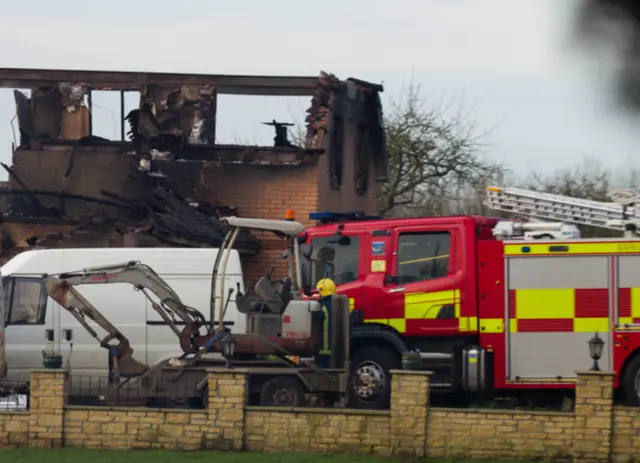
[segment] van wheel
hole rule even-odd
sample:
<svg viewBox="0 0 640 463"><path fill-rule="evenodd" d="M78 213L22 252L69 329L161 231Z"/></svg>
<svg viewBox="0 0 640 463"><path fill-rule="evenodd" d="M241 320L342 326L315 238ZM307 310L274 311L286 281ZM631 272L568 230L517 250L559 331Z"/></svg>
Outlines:
<svg viewBox="0 0 640 463"><path fill-rule="evenodd" d="M622 379L622 392L624 403L630 406L640 406L640 353L637 353L625 368L624 375Z"/></svg>
<svg viewBox="0 0 640 463"><path fill-rule="evenodd" d="M261 387L260 396L260 404L263 406L286 407L303 407L307 402L304 390L300 382L297 378L289 377L277 377L268 381Z"/></svg>
<svg viewBox="0 0 640 463"><path fill-rule="evenodd" d="M380 347L367 346L357 350L352 359L351 384L349 388L351 404L357 408L364 409L385 409L389 407L391 382L390 370L400 368L400 357L394 352Z"/></svg>

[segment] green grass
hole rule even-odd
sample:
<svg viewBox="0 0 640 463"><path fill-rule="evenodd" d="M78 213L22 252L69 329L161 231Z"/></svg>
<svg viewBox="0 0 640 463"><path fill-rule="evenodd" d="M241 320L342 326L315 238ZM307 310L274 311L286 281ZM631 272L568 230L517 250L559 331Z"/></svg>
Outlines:
<svg viewBox="0 0 640 463"><path fill-rule="evenodd" d="M108 451L65 448L57 450L23 449L0 450L0 462L5 463L146 463L310 463L384 463L400 462L408 460L388 459L372 456L334 455L294 453L219 452L186 452L154 451Z"/></svg>

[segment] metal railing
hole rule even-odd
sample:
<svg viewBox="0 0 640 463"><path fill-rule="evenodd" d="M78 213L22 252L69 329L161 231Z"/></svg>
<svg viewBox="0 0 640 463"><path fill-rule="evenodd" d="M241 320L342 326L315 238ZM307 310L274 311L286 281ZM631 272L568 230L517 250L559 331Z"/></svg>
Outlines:
<svg viewBox="0 0 640 463"><path fill-rule="evenodd" d="M12 411L23 411L29 409L29 384L26 382L21 382L4 380L0 380L0 412L5 411L11 412Z"/></svg>
<svg viewBox="0 0 640 463"><path fill-rule="evenodd" d="M144 382L138 379L133 379L128 381L110 382L107 376L93 376L73 375L67 379L67 405L100 406L110 407L115 406L140 407L180 408L203 408L202 400L198 396L194 397L198 384L184 380L169 385L170 379L160 378L154 390L172 390L171 397L150 396L150 390ZM165 382L168 387L163 387Z"/></svg>

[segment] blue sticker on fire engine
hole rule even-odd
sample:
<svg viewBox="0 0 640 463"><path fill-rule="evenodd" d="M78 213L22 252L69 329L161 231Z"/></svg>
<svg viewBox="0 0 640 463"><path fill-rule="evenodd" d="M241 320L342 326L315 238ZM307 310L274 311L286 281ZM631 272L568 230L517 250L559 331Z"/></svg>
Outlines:
<svg viewBox="0 0 640 463"><path fill-rule="evenodd" d="M385 242L372 242L372 254L375 255L384 255L385 253Z"/></svg>

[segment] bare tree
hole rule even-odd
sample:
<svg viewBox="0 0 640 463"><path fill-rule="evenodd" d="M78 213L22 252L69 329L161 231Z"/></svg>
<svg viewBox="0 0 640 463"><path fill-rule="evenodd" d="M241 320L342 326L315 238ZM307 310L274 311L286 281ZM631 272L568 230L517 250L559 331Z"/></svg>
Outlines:
<svg viewBox="0 0 640 463"><path fill-rule="evenodd" d="M459 110L451 115L450 107L429 108L421 94L419 85L411 84L401 99L391 103L390 110L386 111L385 126L389 156L389 180L380 187L379 212L386 216L404 216L434 214L442 214L471 190L485 184L487 180L501 176L505 170L501 165L484 159L481 153L486 146L484 142L488 132L479 132L478 125Z"/></svg>
<svg viewBox="0 0 640 463"><path fill-rule="evenodd" d="M534 172L522 182L524 187L538 191L584 199L589 199L599 201L611 201L609 194L610 189L614 186L611 172L604 169L602 165L599 161L587 158L583 160L580 164L566 169L561 170L549 175L544 175Z"/></svg>
<svg viewBox="0 0 640 463"><path fill-rule="evenodd" d="M604 168L601 162L587 158L578 165L558 171L552 174L544 175L534 172L520 184L524 187L543 192L584 199L607 202L611 201L609 193L612 188L627 187L635 187L635 168L630 168L616 175L611 171ZM589 237L595 237L620 236L620 232L582 226L582 236Z"/></svg>

